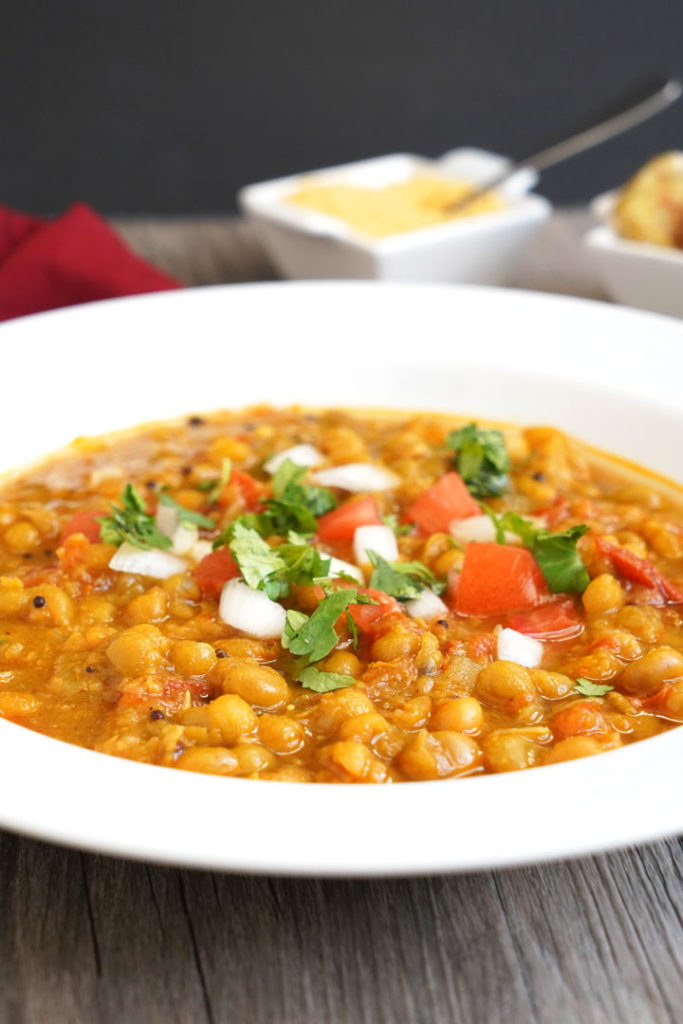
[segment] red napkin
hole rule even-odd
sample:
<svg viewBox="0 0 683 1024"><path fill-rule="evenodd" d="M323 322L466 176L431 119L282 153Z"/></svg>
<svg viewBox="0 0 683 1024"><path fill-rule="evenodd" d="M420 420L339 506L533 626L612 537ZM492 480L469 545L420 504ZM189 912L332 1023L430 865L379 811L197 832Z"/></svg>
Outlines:
<svg viewBox="0 0 683 1024"><path fill-rule="evenodd" d="M76 203L57 219L49 220L31 216L0 206L0 321L40 311L113 297L179 288L179 283L149 265L130 251L101 217L85 204Z"/></svg>

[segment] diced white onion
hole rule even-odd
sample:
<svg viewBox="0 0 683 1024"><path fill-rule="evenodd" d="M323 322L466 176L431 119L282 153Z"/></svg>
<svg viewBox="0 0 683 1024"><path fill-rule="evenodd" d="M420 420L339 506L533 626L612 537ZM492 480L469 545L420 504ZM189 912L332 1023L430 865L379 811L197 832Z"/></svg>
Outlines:
<svg viewBox="0 0 683 1024"><path fill-rule="evenodd" d="M370 561L367 552L372 551L387 561L394 561L398 559L399 553L395 534L389 526L383 525L367 525L356 528L353 538L353 549L356 562L360 564L366 564Z"/></svg>
<svg viewBox="0 0 683 1024"><path fill-rule="evenodd" d="M182 572L187 568L187 561L169 552L157 548L146 550L141 549L125 541L117 550L109 563L110 568L120 572L133 573L159 579L165 579Z"/></svg>
<svg viewBox="0 0 683 1024"><path fill-rule="evenodd" d="M497 656L499 660L510 661L528 668L534 668L540 665L544 652L543 644L538 640L509 628L502 628L498 634L497 643Z"/></svg>
<svg viewBox="0 0 683 1024"><path fill-rule="evenodd" d="M184 555L191 551L198 539L198 529L196 525L192 524L184 524L180 523L171 536L172 544L172 553L180 555Z"/></svg>
<svg viewBox="0 0 683 1024"><path fill-rule="evenodd" d="M471 541L480 543L495 542L497 538L494 523L488 515L484 514L453 520L449 526L449 531L451 535L457 542L465 544ZM521 539L513 532L505 530L505 539L507 543L517 543Z"/></svg>
<svg viewBox="0 0 683 1024"><path fill-rule="evenodd" d="M213 548L211 541L200 539L195 542L188 554L191 560L197 563L212 552Z"/></svg>
<svg viewBox="0 0 683 1024"><path fill-rule="evenodd" d="M264 462L263 467L269 474L273 475L287 459L296 465L302 467L313 467L318 465L324 461L324 456L313 446L309 444L299 444L274 455Z"/></svg>
<svg viewBox="0 0 683 1024"><path fill-rule="evenodd" d="M404 606L409 615L414 618L421 618L427 620L442 616L448 613L448 608L437 594L430 589L425 589L418 598L405 603Z"/></svg>
<svg viewBox="0 0 683 1024"><path fill-rule="evenodd" d="M262 591L253 590L240 580L232 579L225 583L222 589L219 604L219 617L223 622L252 636L265 639L279 637L282 633L286 619L285 609L279 604L273 601Z"/></svg>
<svg viewBox="0 0 683 1024"><path fill-rule="evenodd" d="M156 524L160 532L165 536L172 538L180 523L180 515L179 510L169 505L159 504L156 512L155 519Z"/></svg>
<svg viewBox="0 0 683 1024"><path fill-rule="evenodd" d="M360 583L365 583L363 572L357 566L343 560L330 556L330 567L329 574L331 578L336 578L343 574L353 577Z"/></svg>
<svg viewBox="0 0 683 1024"><path fill-rule="evenodd" d="M338 488L355 493L384 491L394 487L400 482L398 477L391 472L381 467L367 463L354 463L331 467L318 471L312 477L314 483L324 486Z"/></svg>

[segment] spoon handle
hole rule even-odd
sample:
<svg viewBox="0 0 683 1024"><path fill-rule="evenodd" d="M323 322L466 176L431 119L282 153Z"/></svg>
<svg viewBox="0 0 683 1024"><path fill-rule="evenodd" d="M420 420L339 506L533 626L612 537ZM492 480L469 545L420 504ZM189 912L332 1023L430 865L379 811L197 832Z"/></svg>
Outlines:
<svg viewBox="0 0 683 1024"><path fill-rule="evenodd" d="M606 141L632 128L668 107L680 97L683 91L682 83L674 78L661 77L642 82L638 87L611 104L610 111L592 117L587 127L531 155L518 160L494 179L481 184L477 189L448 207L450 213L466 206L474 200L503 184L520 170L542 171Z"/></svg>
<svg viewBox="0 0 683 1024"><path fill-rule="evenodd" d="M683 88L678 80L671 78L660 78L656 80L650 79L615 102L608 113L604 111L597 119L593 118L586 128L518 162L518 166L530 167L540 172L545 169L606 141L638 125L666 108L681 96Z"/></svg>

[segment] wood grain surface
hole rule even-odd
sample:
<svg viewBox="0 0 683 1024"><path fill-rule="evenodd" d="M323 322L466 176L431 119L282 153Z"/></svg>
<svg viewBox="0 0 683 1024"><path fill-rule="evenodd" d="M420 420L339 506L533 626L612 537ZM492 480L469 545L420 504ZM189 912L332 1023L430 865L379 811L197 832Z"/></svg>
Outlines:
<svg viewBox="0 0 683 1024"><path fill-rule="evenodd" d="M683 851L680 839L594 858L501 872L383 881L320 881L232 876L161 868L67 850L0 832L0 1021L4 1024L224 1024L644 1024L667 1024L683 1019ZM193 284L265 279L275 276L266 258L243 223L219 219L184 222L120 222L121 232L136 249L184 282ZM575 213L556 216L517 272L516 283L537 289L602 297L577 241L587 216Z"/></svg>

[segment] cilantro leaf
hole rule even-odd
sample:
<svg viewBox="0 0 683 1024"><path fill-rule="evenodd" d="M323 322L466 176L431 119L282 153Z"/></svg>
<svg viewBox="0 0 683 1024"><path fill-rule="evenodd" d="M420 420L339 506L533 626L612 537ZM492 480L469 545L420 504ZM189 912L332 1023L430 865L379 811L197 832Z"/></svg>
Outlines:
<svg viewBox="0 0 683 1024"><path fill-rule="evenodd" d="M502 433L494 429L481 429L473 422L460 429L449 433L446 438L446 445L455 451L454 461L457 469L468 489L475 497L498 496L502 495L508 487L508 474L510 463Z"/></svg>
<svg viewBox="0 0 683 1024"><path fill-rule="evenodd" d="M356 681L353 677L336 673L323 671L313 666L308 666L299 673L298 680L304 687L319 693L325 693L354 685Z"/></svg>
<svg viewBox="0 0 683 1024"><path fill-rule="evenodd" d="M111 515L98 518L101 539L104 543L118 545L128 542L137 547L148 550L154 548L166 549L172 546L171 539L162 534L157 527L154 517L147 512L145 499L132 483L127 483L120 497L121 506L110 503Z"/></svg>
<svg viewBox="0 0 683 1024"><path fill-rule="evenodd" d="M232 460L225 457L222 461L222 466L220 476L217 480L207 480L199 482L197 485L198 490L207 492L207 502L209 506L215 505L223 489L230 479L232 472Z"/></svg>
<svg viewBox="0 0 683 1024"><path fill-rule="evenodd" d="M590 578L578 551L577 542L588 530L588 526L581 524L572 527L560 533L554 533L544 530L537 533L533 541L532 551L552 593L575 591L582 593L590 583Z"/></svg>
<svg viewBox="0 0 683 1024"><path fill-rule="evenodd" d="M233 524L232 536L229 545L231 554L239 566L242 575L247 585L253 589L264 589L270 598L272 588L268 588L267 584L269 579L285 569L285 564L278 553L278 549L270 547L256 531L248 528L238 521ZM277 589L279 597L279 586Z"/></svg>
<svg viewBox="0 0 683 1024"><path fill-rule="evenodd" d="M283 648L288 649L294 656L305 656L309 663L318 661L324 658L333 650L339 639L334 627L340 615L352 604L365 603L374 603L368 598L352 588L337 590L322 599L310 617L301 612L291 610L287 612L286 621L281 640Z"/></svg>
<svg viewBox="0 0 683 1024"><path fill-rule="evenodd" d="M229 533L230 552L239 566L244 580L251 588L264 590L271 599L276 600L287 595L292 584L311 584L319 577L328 578L331 559L307 543L287 543L274 547L269 546L257 531L246 526L239 518L233 523Z"/></svg>
<svg viewBox="0 0 683 1024"><path fill-rule="evenodd" d="M615 688L608 684L601 684L595 683L588 679L583 677L577 677L574 691L584 696L590 697L592 696L599 697L604 696L609 692Z"/></svg>
<svg viewBox="0 0 683 1024"><path fill-rule="evenodd" d="M427 586L438 592L444 588L426 566L417 561L407 562L389 562L369 549L367 553L373 568L368 585L374 589L380 590L397 599L405 601L415 599Z"/></svg>
<svg viewBox="0 0 683 1024"><path fill-rule="evenodd" d="M519 536L523 544L531 550L551 593L572 592L582 593L588 585L590 578L578 550L578 540L590 529L584 524L579 524L557 533L538 528L518 514L509 511L500 517L482 502L481 508L492 520L496 529L496 538L498 543L505 543L505 531L509 530Z"/></svg>
<svg viewBox="0 0 683 1024"><path fill-rule="evenodd" d="M197 512L188 509L178 503L166 492L161 492L159 498L160 504L172 508L178 512L180 525L195 525L207 529L214 529L216 525L213 520Z"/></svg>
<svg viewBox="0 0 683 1024"><path fill-rule="evenodd" d="M297 466L287 458L278 469L273 478L272 485L272 499L266 502L267 515L271 521L272 531L285 534L291 529L304 533L314 533L317 529L317 518L336 507L336 502L330 490L326 488L302 484L302 480L308 471L307 467Z"/></svg>
<svg viewBox="0 0 683 1024"><path fill-rule="evenodd" d="M358 653L359 641L358 628L354 619L347 607L345 614L347 626L351 635L353 648L354 652Z"/></svg>

